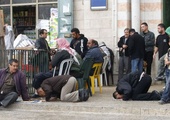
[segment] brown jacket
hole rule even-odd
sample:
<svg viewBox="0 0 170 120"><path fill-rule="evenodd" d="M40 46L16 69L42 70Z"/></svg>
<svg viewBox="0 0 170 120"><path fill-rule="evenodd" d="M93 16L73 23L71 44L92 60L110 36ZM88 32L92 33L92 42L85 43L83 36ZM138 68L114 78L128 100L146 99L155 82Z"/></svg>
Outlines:
<svg viewBox="0 0 170 120"><path fill-rule="evenodd" d="M46 101L50 101L48 100L50 99L52 94L55 94L60 96L62 87L66 84L69 78L73 76L67 75L63 75L61 76L57 76L49 78L43 81L43 83L41 85L42 88L45 92L46 96L44 97L46 97Z"/></svg>

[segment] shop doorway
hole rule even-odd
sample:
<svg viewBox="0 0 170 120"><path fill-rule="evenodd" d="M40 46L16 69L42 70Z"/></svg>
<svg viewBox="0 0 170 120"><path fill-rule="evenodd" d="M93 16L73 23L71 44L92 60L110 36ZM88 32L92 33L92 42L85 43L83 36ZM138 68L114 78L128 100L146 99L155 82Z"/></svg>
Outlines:
<svg viewBox="0 0 170 120"><path fill-rule="evenodd" d="M168 27L170 26L170 13L169 15L170 11L170 0L163 0L163 22L167 28Z"/></svg>
<svg viewBox="0 0 170 120"><path fill-rule="evenodd" d="M36 10L35 8L37 7L30 5L32 6L14 6L13 9L13 25L15 36L20 35L18 34L23 34L27 35L30 39L36 39L36 33L35 29L36 19Z"/></svg>

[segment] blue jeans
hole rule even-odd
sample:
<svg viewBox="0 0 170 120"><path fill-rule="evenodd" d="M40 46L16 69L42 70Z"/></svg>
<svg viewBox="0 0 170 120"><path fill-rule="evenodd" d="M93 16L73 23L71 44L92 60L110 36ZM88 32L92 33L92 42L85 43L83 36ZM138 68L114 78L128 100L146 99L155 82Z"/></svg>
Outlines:
<svg viewBox="0 0 170 120"><path fill-rule="evenodd" d="M137 59L132 59L131 62L131 72L134 72L138 70L138 71L142 72L143 70L143 59L141 58L135 58Z"/></svg>
<svg viewBox="0 0 170 120"><path fill-rule="evenodd" d="M166 74L166 81L165 90L164 90L162 95L161 100L165 102L168 102L170 98L170 70L168 69L167 68L165 72Z"/></svg>

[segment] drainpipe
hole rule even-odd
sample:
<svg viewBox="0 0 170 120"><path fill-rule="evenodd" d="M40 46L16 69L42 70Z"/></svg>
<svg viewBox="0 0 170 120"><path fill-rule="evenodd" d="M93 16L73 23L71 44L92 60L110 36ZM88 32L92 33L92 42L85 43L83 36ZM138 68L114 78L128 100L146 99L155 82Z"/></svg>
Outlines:
<svg viewBox="0 0 170 120"><path fill-rule="evenodd" d="M140 32L140 0L131 0L131 24L132 28L133 28L137 31L135 32Z"/></svg>

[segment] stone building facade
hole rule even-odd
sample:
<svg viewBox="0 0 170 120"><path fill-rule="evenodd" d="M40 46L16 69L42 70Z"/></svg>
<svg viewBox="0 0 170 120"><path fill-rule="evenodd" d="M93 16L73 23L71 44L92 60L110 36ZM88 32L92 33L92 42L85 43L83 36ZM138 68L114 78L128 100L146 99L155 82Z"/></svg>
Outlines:
<svg viewBox="0 0 170 120"><path fill-rule="evenodd" d="M90 8L90 0L74 0L74 27L76 27L80 29L81 33L86 34L84 35L88 38L93 38L99 41L100 42L104 41L108 47L112 49L114 51L115 55L115 72L118 72L117 68L118 56L117 52L118 48L117 47L117 43L119 39L123 34L124 29L128 27L136 29L137 32L140 32L140 24L143 22L147 22L149 26L149 30L154 32L156 37L158 35L157 28L158 24L163 22L163 1L161 0L108 0L108 8L107 10L97 11L92 11ZM153 69L155 66L157 65L153 65Z"/></svg>

